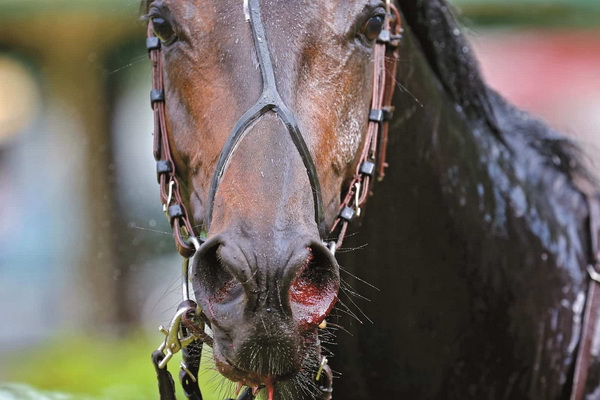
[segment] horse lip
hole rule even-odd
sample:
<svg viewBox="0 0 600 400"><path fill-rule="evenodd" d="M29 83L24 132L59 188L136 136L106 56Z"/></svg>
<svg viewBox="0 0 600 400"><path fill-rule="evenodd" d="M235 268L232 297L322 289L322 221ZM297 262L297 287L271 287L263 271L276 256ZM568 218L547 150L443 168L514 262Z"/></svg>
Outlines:
<svg viewBox="0 0 600 400"><path fill-rule="evenodd" d="M274 382L278 380L286 380L281 377L265 376L249 371L244 370L235 365L232 361L226 358L222 360L215 356L215 361L218 371L224 376L234 382L238 382L248 387L259 387L265 384L265 382L270 381Z"/></svg>
<svg viewBox="0 0 600 400"><path fill-rule="evenodd" d="M224 377L234 382L239 382L248 387L259 387L264 386L268 381L272 384L279 381L284 381L290 379L300 371L297 371L281 375L262 375L258 373L240 368L234 362L227 358L216 352L214 352L214 358L217 369ZM308 353L304 358L305 360L308 356Z"/></svg>

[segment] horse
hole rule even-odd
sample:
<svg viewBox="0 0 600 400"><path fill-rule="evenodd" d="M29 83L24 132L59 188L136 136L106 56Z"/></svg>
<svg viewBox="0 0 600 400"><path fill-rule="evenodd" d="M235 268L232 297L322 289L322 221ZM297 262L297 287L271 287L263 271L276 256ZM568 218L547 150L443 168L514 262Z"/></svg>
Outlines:
<svg viewBox="0 0 600 400"><path fill-rule="evenodd" d="M154 358L163 399L173 395L163 367L175 351L184 349L184 363L181 374L188 398L203 398L190 382L197 375L199 346L211 344L217 371L245 389L241 398L298 399L330 399L333 380L336 398L501 399L600 399L600 336L595 331L597 271L587 267L597 265L597 183L577 145L504 100L484 83L474 56L446 0L354 1L208 0L202 4L181 0L144 0L141 6L149 24L148 48L153 62L152 102L155 113L155 148L162 200L184 261L184 301ZM342 244L348 224L361 213L360 224ZM386 179L375 185L375 168ZM380 79L398 87L394 94ZM190 299L189 276L197 304ZM374 195L365 210L364 204L371 191Z"/></svg>

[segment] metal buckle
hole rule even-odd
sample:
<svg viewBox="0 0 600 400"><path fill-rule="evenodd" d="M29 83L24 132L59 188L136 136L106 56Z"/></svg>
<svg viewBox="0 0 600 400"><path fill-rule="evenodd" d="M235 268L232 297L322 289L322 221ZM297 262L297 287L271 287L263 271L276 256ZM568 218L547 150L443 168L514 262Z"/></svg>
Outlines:
<svg viewBox="0 0 600 400"><path fill-rule="evenodd" d="M200 241L192 234L189 234L188 236L188 240L191 242L197 252L200 249L201 245Z"/></svg>
<svg viewBox="0 0 600 400"><path fill-rule="evenodd" d="M170 205L172 201L173 197L173 189L175 182L176 181L172 180L169 183L169 189L168 194L167 201L164 205L163 203L163 212L167 212Z"/></svg>
<svg viewBox="0 0 600 400"><path fill-rule="evenodd" d="M596 283L600 283L600 273L596 271L596 270L593 265L588 265L587 268L588 274L592 280L596 282Z"/></svg>
<svg viewBox="0 0 600 400"><path fill-rule="evenodd" d="M361 190L361 183L356 181L355 186L355 206L356 216L359 217L361 216L361 210L362 212L359 202L360 204Z"/></svg>
<svg viewBox="0 0 600 400"><path fill-rule="evenodd" d="M192 381L196 383L197 382L197 378L194 375L189 369L187 365L182 361L180 361L180 365L182 370L185 372L187 376L189 376Z"/></svg>
<svg viewBox="0 0 600 400"><path fill-rule="evenodd" d="M146 46L147 50L149 53L154 50L160 50L161 48L161 43L159 38L154 36L150 36L152 37L147 37L146 42Z"/></svg>
<svg viewBox="0 0 600 400"><path fill-rule="evenodd" d="M356 213L355 209L348 206L344 206L340 212L339 217L343 220L348 223L351 223L354 219L356 217Z"/></svg>
<svg viewBox="0 0 600 400"><path fill-rule="evenodd" d="M157 350L165 354L165 358L158 365L160 369L164 369L173 356L184 348L190 345L197 338L192 334L184 337L181 324L182 316L190 309L187 307L183 307L177 311L171 322L168 330L161 326L159 327L159 331L163 333L166 337L164 342L159 346Z"/></svg>
<svg viewBox="0 0 600 400"><path fill-rule="evenodd" d="M189 279L189 258L184 258L183 262L182 263L182 290L183 300L185 301L190 300Z"/></svg>

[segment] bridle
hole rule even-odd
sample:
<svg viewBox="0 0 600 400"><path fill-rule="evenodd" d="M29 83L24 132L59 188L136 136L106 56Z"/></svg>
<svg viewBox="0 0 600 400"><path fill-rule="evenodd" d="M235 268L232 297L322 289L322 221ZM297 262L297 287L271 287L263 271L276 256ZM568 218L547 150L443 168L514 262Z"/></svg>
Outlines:
<svg viewBox="0 0 600 400"><path fill-rule="evenodd" d="M177 250L183 258L182 277L183 299L168 329L159 328L166 338L152 356L159 383L161 400L175 400L173 380L166 366L175 353L182 351L183 357L180 373L180 380L188 399L201 400L202 396L197 381L203 343L212 346L212 338L204 331L207 321L198 305L191 299L189 287L189 260L202 246L204 239L196 234L180 192L180 182L170 148L167 124L161 43L154 33L152 21L148 21L147 47L152 65L152 80L151 103L154 114L154 154L157 164L157 175L163 207L172 228ZM349 225L360 213L368 197L375 176L383 178L386 165L385 159L389 122L393 115L392 99L395 86L395 77L398 54L397 50L402 31L400 15L396 7L386 0L387 12L383 29L374 46L374 70L371 108L367 130L355 173L340 206L339 213L329 233L336 238L330 241L324 240L333 254L341 247ZM221 152L211 181L204 224L207 232L212 221L214 200L225 171L239 143L252 124L268 112L273 112L284 124L305 166L313 196L315 220L323 238L327 235L321 195L320 183L314 161L293 114L282 99L278 91L268 42L262 19L259 0L247 0L248 13L263 83L263 92L257 101L235 124ZM331 371L326 365L327 361L324 357L316 378L323 394L323 400L331 398ZM248 387L239 399L252 399L256 394Z"/></svg>
<svg viewBox="0 0 600 400"><path fill-rule="evenodd" d="M151 19L148 24L147 47L152 65L152 81L151 102L154 114L154 156L157 162L157 171L162 206L172 228L177 250L183 258L182 277L183 302L179 306L168 328L159 328L167 337L152 357L158 380L161 400L175 400L174 382L166 366L175 353L182 351L183 359L179 376L186 398L194 400L202 400L202 395L197 381L203 344L212 345L214 340L205 331L206 320L197 304L190 298L189 283L189 260L203 244L202 238L196 234L181 195L179 179L170 149L166 115L161 42L154 34ZM341 247L349 225L360 213L367 200L375 177L380 180L384 178L389 122L393 115L392 99L394 91L399 42L402 30L400 15L396 7L387 0L387 15L384 28L376 42L374 50L374 72L369 123L355 173L342 200L337 218L328 233L336 238L326 243L333 254ZM249 19L262 76L263 90L259 99L236 123L221 152L211 181L205 225L207 232L212 220L214 200L228 163L250 125L268 112L274 112L285 125L305 166L313 195L316 222L323 237L325 229L320 184L314 162L293 114L279 95L267 39L262 21L259 0L248 0ZM588 195L590 238L590 262L587 269L590 278L581 336L576 358L570 400L583 400L591 357L591 347L600 315L600 200L596 194ZM331 399L331 373L324 358L316 378L325 399ZM256 397L251 388L247 388L238 400L248 400Z"/></svg>

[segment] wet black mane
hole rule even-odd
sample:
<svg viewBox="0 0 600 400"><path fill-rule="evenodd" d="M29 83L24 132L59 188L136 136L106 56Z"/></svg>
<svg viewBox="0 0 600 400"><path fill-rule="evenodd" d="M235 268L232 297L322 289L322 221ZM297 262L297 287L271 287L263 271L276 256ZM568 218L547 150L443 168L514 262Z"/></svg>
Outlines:
<svg viewBox="0 0 600 400"><path fill-rule="evenodd" d="M488 90L481 76L478 65L455 17L452 8L443 0L400 0L401 9L408 24L418 40L430 65L451 98L456 104L460 104L468 117L474 120L484 120L491 128L495 128L497 124L494 117L494 108L490 101Z"/></svg>
<svg viewBox="0 0 600 400"><path fill-rule="evenodd" d="M485 127L511 150L511 138L518 136L523 139L543 157L548 159L548 163L572 178L584 176L591 179L579 161L583 156L577 145L552 129L509 104L500 96L486 85L480 71L477 60L458 23L455 11L445 0L399 0L400 7L408 25L417 39L430 66L452 101L462 110L470 123ZM557 156L560 162L552 162Z"/></svg>

